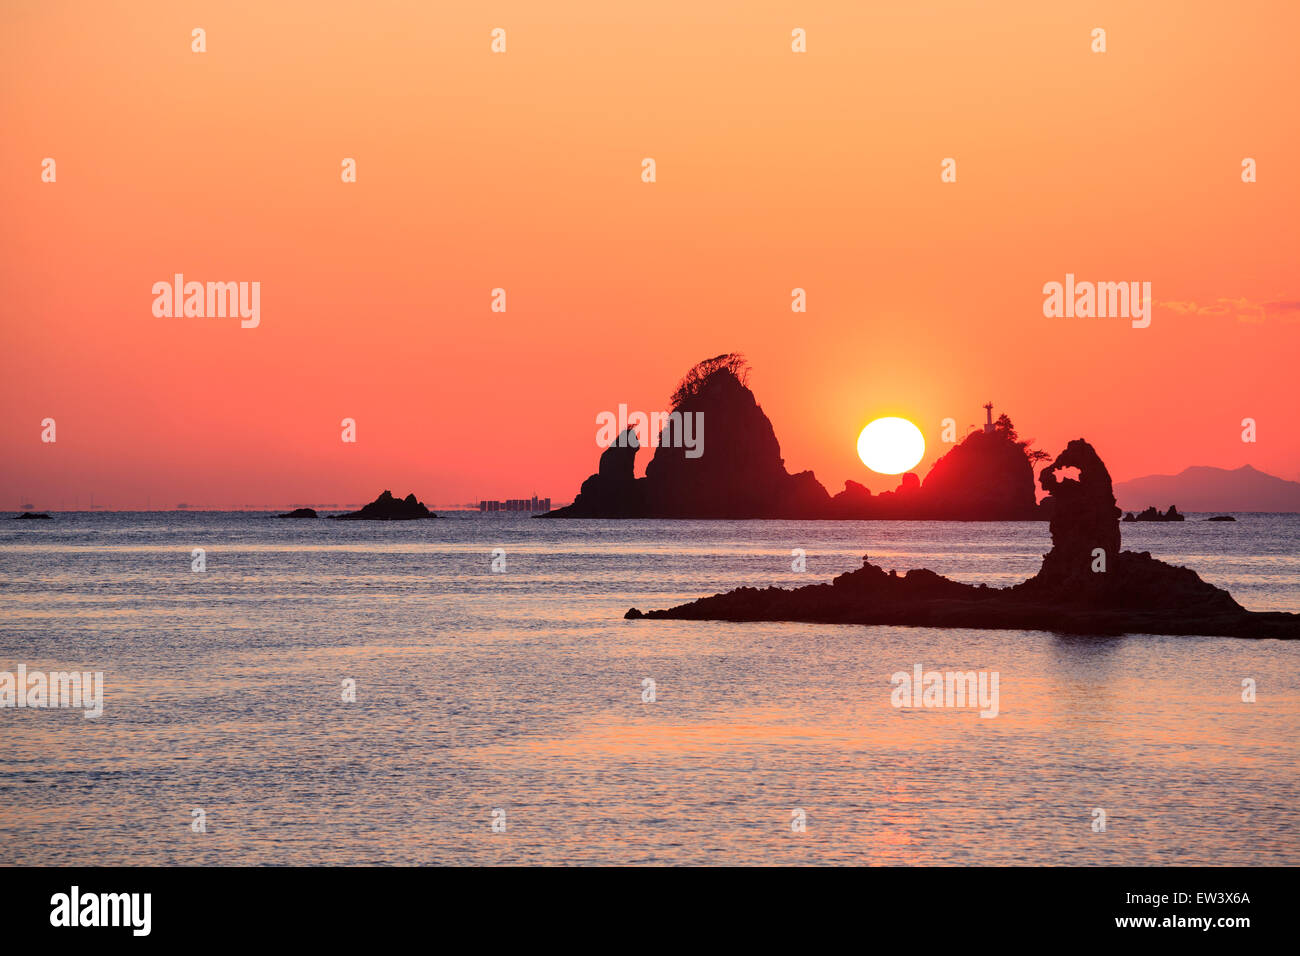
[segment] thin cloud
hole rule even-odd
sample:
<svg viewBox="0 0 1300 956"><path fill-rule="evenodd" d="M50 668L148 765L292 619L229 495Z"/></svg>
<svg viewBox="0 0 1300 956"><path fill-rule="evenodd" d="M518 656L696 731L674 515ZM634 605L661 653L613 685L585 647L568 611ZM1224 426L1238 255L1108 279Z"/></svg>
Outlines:
<svg viewBox="0 0 1300 956"><path fill-rule="evenodd" d="M1275 300L1267 302L1259 302L1243 297L1220 297L1205 304L1192 301L1162 301L1156 303L1157 307L1180 315L1194 315L1215 318L1230 317L1239 322L1262 323L1271 318L1280 318L1291 322L1300 317L1300 300Z"/></svg>

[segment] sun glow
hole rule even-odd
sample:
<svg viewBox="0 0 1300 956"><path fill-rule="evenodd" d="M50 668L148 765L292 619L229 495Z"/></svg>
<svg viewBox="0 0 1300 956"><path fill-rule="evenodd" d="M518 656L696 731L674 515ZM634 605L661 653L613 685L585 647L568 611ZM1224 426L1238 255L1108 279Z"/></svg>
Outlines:
<svg viewBox="0 0 1300 956"><path fill-rule="evenodd" d="M893 475L906 472L920 462L925 452L925 443L921 431L908 420L895 417L887 417L874 420L863 429L857 441L858 454L866 466L877 473Z"/></svg>

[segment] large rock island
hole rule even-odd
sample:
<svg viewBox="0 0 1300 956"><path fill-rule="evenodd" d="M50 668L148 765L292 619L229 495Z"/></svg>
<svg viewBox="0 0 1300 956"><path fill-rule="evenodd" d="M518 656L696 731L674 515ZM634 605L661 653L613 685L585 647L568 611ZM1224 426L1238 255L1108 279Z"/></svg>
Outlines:
<svg viewBox="0 0 1300 956"><path fill-rule="evenodd" d="M1206 582L1190 569L1169 565L1143 553L1121 551L1119 517L1109 473L1091 445L1078 438L1039 475L1048 497L1052 546L1036 576L1009 589L959 583L922 568L900 576L864 561L863 568L837 576L831 583L793 589L743 588L665 610L628 612L626 618L800 622L1006 629L1033 629L1069 633L1104 634L1138 633L1300 639L1300 614L1246 611L1225 591ZM1060 469L1078 469L1078 478L1058 476Z"/></svg>
<svg viewBox="0 0 1300 956"><path fill-rule="evenodd" d="M639 446L634 429L626 429L600 456L597 472L585 480L573 504L538 517L549 518L826 519L1036 520L1043 517L1036 506L1030 441L1020 441L1007 415L966 437L935 463L923 483L913 474L904 475L898 488L874 496L862 483L847 481L844 491L832 497L810 471L788 473L772 425L747 385L748 368L738 354L726 354L701 362L686 375L671 398L671 411L643 478L635 478L635 461ZM698 449L691 449L683 438L683 422L700 422Z"/></svg>

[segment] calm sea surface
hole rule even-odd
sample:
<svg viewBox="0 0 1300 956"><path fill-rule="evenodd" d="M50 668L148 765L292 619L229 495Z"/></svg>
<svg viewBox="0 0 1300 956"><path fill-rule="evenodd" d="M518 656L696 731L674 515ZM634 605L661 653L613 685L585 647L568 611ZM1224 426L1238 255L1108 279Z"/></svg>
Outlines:
<svg viewBox="0 0 1300 956"><path fill-rule="evenodd" d="M280 521L255 513L60 513L53 522L0 523L0 670L102 670L106 684L103 716L93 721L72 710L0 709L0 864L829 863L880 864L1300 864L1300 643L1197 637L1092 638L1031 632L622 620L628 607L657 608L745 584L798 586L858 567L864 554L890 568L928 567L963 581L1005 585L1032 575L1049 546L1046 523L546 521L476 514L412 523ZM1300 611L1300 516L1243 515L1237 522L1123 525L1125 547L1192 567L1251 609ZM895 710L890 674L924 669L998 671L1000 714L988 720L972 709ZM1256 680L1258 701L1242 702L1242 679ZM806 550L807 571L791 571L793 548ZM206 572L191 571L193 548L206 550ZM505 573L491 572L493 548L505 550ZM194 809L206 812L206 834L190 829ZM356 703L341 701L344 680L356 681ZM794 810L805 811L807 832L791 832ZM1093 832L1094 808L1106 811L1106 832ZM655 681L655 702L642 702L643 679ZM505 833L490 828L496 809L505 811Z"/></svg>

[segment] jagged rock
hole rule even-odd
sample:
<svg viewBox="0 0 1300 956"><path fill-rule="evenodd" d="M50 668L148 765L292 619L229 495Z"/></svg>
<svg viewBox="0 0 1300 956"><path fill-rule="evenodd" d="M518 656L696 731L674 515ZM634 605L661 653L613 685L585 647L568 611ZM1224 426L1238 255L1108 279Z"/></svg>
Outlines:
<svg viewBox="0 0 1300 956"><path fill-rule="evenodd" d="M1039 482L1051 499L1049 528L1053 547L1044 559L1038 578L1057 587L1094 587L1098 578L1091 569L1096 559L1095 549L1102 549L1107 566L1113 563L1121 545L1120 530L1116 520L1120 514L1115 501L1110 475L1096 452L1085 440L1077 439L1068 443L1066 449L1040 473ZM1057 472L1063 469L1078 469L1079 478L1059 477Z"/></svg>
<svg viewBox="0 0 1300 956"><path fill-rule="evenodd" d="M396 498L386 489L377 499L354 513L329 516L337 520L413 520L439 517L418 501L413 493L402 499Z"/></svg>
<svg viewBox="0 0 1300 956"><path fill-rule="evenodd" d="M1171 505L1167 513L1161 513L1154 505L1149 507L1135 516L1130 512L1125 514L1123 520L1127 522L1136 521L1182 521L1186 518L1177 511L1176 506Z"/></svg>
<svg viewBox="0 0 1300 956"><path fill-rule="evenodd" d="M15 516L15 520L31 520L35 519L40 520L52 520L51 516L44 513L24 512Z"/></svg>
<svg viewBox="0 0 1300 956"><path fill-rule="evenodd" d="M871 491L860 483L852 480L847 480L843 491L832 498L832 507L836 514L845 515L853 513L863 513L871 507Z"/></svg>
<svg viewBox="0 0 1300 956"><path fill-rule="evenodd" d="M646 470L646 501L650 515L685 518L788 518L827 513L830 497L809 470L793 475L787 472L772 425L745 384L732 368L723 366L702 376L694 388L679 393L680 401L673 409L685 415L701 414L705 427L704 453L698 458L687 458L687 449L661 442Z"/></svg>
<svg viewBox="0 0 1300 956"><path fill-rule="evenodd" d="M740 356L723 355L698 364L683 380L673 398L671 412L704 423L702 453L693 458L672 422L665 428L643 479L634 479L635 442L627 442L627 432L601 454L598 472L585 480L573 504L538 517L663 518L711 518L720 519L826 517L830 511L830 497L811 472L787 473L772 425L745 384L745 367Z"/></svg>
<svg viewBox="0 0 1300 956"><path fill-rule="evenodd" d="M644 484L634 477L635 458L639 445L634 428L628 428L616 441L603 451L599 459L598 472L584 481L577 497L571 505L548 513L541 517L554 516L566 511L565 517L637 517L645 515Z"/></svg>
<svg viewBox="0 0 1300 956"><path fill-rule="evenodd" d="M826 583L794 589L744 588L646 614L631 608L625 618L801 622L1040 630L1090 634L1142 633L1300 639L1300 614L1246 611L1225 591L1202 580L1193 570L1162 563L1147 553L1121 552L1118 514L1109 473L1090 445L1078 438L1039 477L1050 498L1052 546L1036 576L1009 589L969 585L946 579L927 569L912 570L900 576L869 563ZM1078 468L1079 478L1057 476L1058 469Z"/></svg>
<svg viewBox="0 0 1300 956"><path fill-rule="evenodd" d="M295 519L312 519L320 517L314 509L305 507L295 509L291 512L277 515L276 518Z"/></svg>

